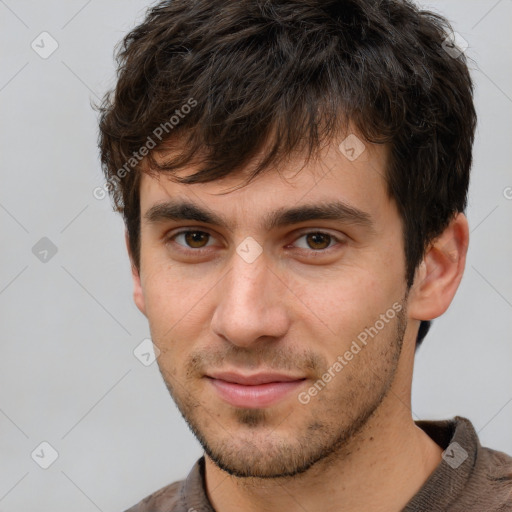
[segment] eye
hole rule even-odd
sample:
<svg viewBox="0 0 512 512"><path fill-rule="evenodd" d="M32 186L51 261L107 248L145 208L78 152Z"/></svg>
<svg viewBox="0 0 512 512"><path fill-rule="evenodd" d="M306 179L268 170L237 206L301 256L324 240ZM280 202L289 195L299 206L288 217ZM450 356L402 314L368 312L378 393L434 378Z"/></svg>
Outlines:
<svg viewBox="0 0 512 512"><path fill-rule="evenodd" d="M200 252L208 247L213 245L210 233L201 230L189 229L172 234L166 238L166 243L173 243L181 248L184 252ZM295 239L294 246L301 250L317 253L325 252L334 246L343 242L343 240L329 233L320 231L309 231L301 234ZM302 243L298 242L303 239Z"/></svg>
<svg viewBox="0 0 512 512"><path fill-rule="evenodd" d="M311 231L306 233L302 233L297 240L305 239L305 244L301 247L299 246L300 249L311 250L318 252L324 251L332 247L331 242L343 242L340 239L328 233L319 231Z"/></svg>
<svg viewBox="0 0 512 512"><path fill-rule="evenodd" d="M198 250L202 249L208 246L207 242L209 241L210 234L204 231L196 230L184 230L168 237L167 240L169 242L175 241L178 245L189 249ZM177 239L181 239L183 243L178 242Z"/></svg>

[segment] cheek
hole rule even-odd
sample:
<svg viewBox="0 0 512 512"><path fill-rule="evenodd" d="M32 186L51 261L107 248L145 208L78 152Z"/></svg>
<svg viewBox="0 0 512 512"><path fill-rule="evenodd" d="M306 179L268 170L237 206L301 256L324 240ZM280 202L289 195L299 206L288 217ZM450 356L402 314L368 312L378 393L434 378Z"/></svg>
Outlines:
<svg viewBox="0 0 512 512"><path fill-rule="evenodd" d="M390 326L394 326L395 311L393 305L401 301L403 294L392 268L388 273L366 264L359 267L351 266L337 272L326 273L314 281L304 279L300 280L294 279L291 286L294 290L295 296L287 295L286 303L292 313L299 330L302 331L301 338L308 339L312 350L323 354L330 364L349 350L353 342L359 340L359 346L366 341L371 342L373 349L365 348L366 358L376 350L380 350L389 342ZM383 323L380 316L388 314Z"/></svg>
<svg viewBox="0 0 512 512"><path fill-rule="evenodd" d="M198 333L208 325L208 292L211 291L218 279L211 279L209 274L199 275L196 268L195 273L167 264L155 265L146 274L143 284L143 288L146 306L146 312L149 322L154 343L163 351L172 350L180 350L177 339L187 340L186 345L190 348L190 340L199 339Z"/></svg>
<svg viewBox="0 0 512 512"><path fill-rule="evenodd" d="M286 299L298 315L302 305L302 311L307 310L319 320L323 321L330 330L341 335L353 326L359 326L379 315L382 308L387 309L388 303L392 304L396 300L390 283L374 270L366 268L352 266L334 271L325 271L321 276L318 272L313 279L300 279L287 278L294 295L288 294ZM297 303L297 308L291 305Z"/></svg>

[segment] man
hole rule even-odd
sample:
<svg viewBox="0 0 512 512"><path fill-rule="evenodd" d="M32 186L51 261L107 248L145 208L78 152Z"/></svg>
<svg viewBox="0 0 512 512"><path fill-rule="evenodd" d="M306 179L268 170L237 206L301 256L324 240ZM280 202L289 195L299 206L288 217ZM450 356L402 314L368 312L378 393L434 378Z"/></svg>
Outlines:
<svg viewBox="0 0 512 512"><path fill-rule="evenodd" d="M415 350L427 333L430 321L447 311L462 278L468 244L468 225L465 214L476 117L472 96L473 87L464 56L452 42L454 34L445 19L405 1L337 0L174 0L153 6L143 23L126 36L119 54L119 77L114 93L106 97L101 109L100 148L109 191L126 224L126 241L132 264L135 303L148 320L161 374L172 396L205 452L186 479L161 489L129 510L133 511L466 511L512 511L512 460L507 454L481 447L471 421L460 417L444 421L412 421L411 384Z"/></svg>

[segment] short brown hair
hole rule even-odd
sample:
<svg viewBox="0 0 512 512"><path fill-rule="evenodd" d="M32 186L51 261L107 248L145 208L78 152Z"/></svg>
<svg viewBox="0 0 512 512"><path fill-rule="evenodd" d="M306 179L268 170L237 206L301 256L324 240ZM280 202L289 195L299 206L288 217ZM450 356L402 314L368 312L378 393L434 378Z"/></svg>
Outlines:
<svg viewBox="0 0 512 512"><path fill-rule="evenodd" d="M185 178L174 177L179 183L197 183L218 179L243 168L272 135L272 144L247 181L299 148L309 156L351 123L368 142L389 144L390 160L386 175L388 196L396 201L403 224L407 286L413 285L414 273L431 241L440 235L457 212L465 212L476 118L473 102L473 85L463 52L444 51L453 29L443 16L420 9L408 0L174 0L161 2L148 11L144 21L125 36L117 52L118 80L115 89L105 96L100 109L100 145L102 165L116 210L123 213L135 266L139 267L140 221L139 193L141 149L145 147L144 160L153 171L170 173L188 164L201 153L200 170ZM152 151L180 134L187 142L177 158L158 165ZM431 323L422 321L416 342L419 346Z"/></svg>

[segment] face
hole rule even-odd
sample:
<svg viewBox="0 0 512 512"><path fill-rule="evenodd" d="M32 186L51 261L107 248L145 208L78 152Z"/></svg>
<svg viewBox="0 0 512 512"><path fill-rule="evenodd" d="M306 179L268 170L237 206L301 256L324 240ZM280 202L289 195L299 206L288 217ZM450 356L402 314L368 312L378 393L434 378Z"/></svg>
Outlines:
<svg viewBox="0 0 512 512"><path fill-rule="evenodd" d="M160 351L158 366L172 397L209 457L221 468L236 476L274 477L298 474L343 448L381 406L396 376L406 324L406 295L404 251L401 220L395 205L387 196L385 184L386 148L367 144L364 152L353 162L340 153L337 141L325 148L320 158L305 164L298 156L276 170L271 169L235 191L247 176L237 175L209 183L185 185L160 177L142 176L140 190L141 212L140 274L135 273L135 302L148 319L153 341ZM195 208L179 207L187 201Z"/></svg>

